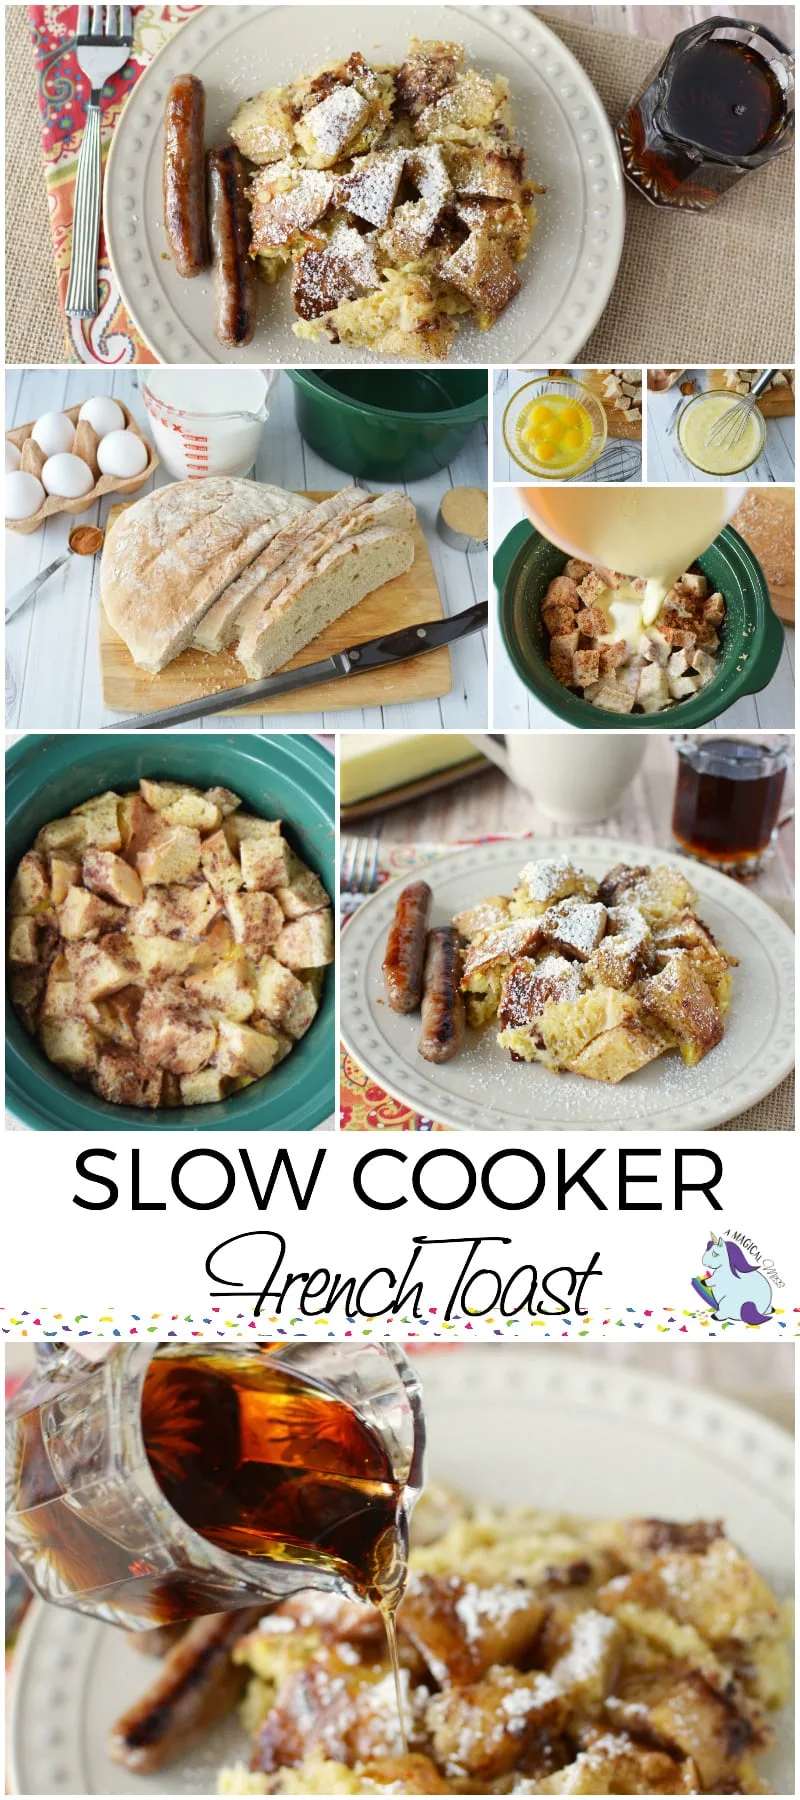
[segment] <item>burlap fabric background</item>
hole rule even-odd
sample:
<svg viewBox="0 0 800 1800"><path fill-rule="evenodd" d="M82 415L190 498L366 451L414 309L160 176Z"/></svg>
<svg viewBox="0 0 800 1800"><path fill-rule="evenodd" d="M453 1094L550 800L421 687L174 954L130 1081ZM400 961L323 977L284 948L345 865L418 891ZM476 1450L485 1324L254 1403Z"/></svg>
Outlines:
<svg viewBox="0 0 800 1800"><path fill-rule="evenodd" d="M793 158L788 154L735 189L714 212L695 216L675 216L650 206L627 188L628 219L622 264L609 305L582 353L587 362L715 363L790 362L794 360L793 289L794 285ZM57 302L40 148L39 125L26 7L6 6L6 361L24 363L63 362L64 342ZM629 98L660 57L658 44L555 18L542 9L542 15L588 71L612 120L617 120Z"/></svg>

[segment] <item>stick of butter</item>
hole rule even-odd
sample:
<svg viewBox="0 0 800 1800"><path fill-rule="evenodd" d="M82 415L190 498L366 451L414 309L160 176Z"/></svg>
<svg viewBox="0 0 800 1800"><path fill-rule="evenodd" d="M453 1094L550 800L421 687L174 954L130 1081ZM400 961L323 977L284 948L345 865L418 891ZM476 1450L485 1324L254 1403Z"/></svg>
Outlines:
<svg viewBox="0 0 800 1800"><path fill-rule="evenodd" d="M340 740L340 797L342 806L351 805L475 759L479 753L476 746L465 736L441 732L417 735L397 732L343 734Z"/></svg>

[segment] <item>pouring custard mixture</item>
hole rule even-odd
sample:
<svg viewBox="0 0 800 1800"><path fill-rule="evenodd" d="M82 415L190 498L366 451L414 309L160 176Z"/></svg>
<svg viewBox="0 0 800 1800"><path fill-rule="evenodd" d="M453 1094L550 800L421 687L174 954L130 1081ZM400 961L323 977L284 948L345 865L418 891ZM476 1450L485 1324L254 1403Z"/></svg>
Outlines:
<svg viewBox="0 0 800 1800"><path fill-rule="evenodd" d="M537 529L570 555L562 573L550 582L541 610L549 641L549 664L557 679L602 710L622 714L659 712L699 692L713 678L726 609L723 594L711 591L707 577L694 566L696 558L713 542L733 509L729 490L704 488L613 493L601 488L576 489L568 493L548 488L522 491L522 500Z"/></svg>

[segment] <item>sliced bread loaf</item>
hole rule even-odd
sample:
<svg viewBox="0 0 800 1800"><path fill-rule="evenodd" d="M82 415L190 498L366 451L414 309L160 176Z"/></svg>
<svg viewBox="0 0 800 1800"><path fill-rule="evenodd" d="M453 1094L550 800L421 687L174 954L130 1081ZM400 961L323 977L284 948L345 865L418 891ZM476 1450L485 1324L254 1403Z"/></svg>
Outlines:
<svg viewBox="0 0 800 1800"><path fill-rule="evenodd" d="M345 538L324 553L312 569L303 569L244 629L235 654L253 680L279 669L332 622L374 590L410 569L414 556L413 537L406 531L379 527Z"/></svg>
<svg viewBox="0 0 800 1800"><path fill-rule="evenodd" d="M135 663L153 673L160 671L190 643L200 619L224 589L246 568L281 527L308 509L308 502L296 495L263 484L224 477L178 483L159 488L122 512L106 538L101 568L101 597L110 623L126 643Z"/></svg>
<svg viewBox="0 0 800 1800"><path fill-rule="evenodd" d="M299 522L292 553L279 564L271 575L255 586L239 612L236 629L232 636L248 641L251 632L287 589L297 592L325 555L338 544L375 526L406 531L412 528L417 517L413 503L400 493L395 491L380 495L360 494L355 503L314 530L312 517Z"/></svg>
<svg viewBox="0 0 800 1800"><path fill-rule="evenodd" d="M243 608L252 595L281 569L283 565L324 527L341 515L349 516L361 499L358 489L345 489L318 504L307 502L305 511L287 522L240 576L229 585L204 615L194 633L193 641L196 646L211 652L221 651L235 640Z"/></svg>

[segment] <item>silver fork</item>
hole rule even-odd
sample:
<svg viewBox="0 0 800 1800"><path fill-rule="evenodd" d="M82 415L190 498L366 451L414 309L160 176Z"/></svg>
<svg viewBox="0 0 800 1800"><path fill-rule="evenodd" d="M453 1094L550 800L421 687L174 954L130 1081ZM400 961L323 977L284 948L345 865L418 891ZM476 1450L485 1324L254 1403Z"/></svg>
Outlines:
<svg viewBox="0 0 800 1800"><path fill-rule="evenodd" d="M342 841L340 861L341 918L349 917L365 898L377 890L379 877L379 839L348 837Z"/></svg>
<svg viewBox="0 0 800 1800"><path fill-rule="evenodd" d="M99 307L97 264L101 202L101 97L104 83L124 65L133 44L132 11L129 6L97 5L91 8L91 31L89 27L89 6L80 6L78 10L78 31L75 43L79 68L90 84L91 90L79 156L74 208L71 264L65 311L67 315L85 318L96 317Z"/></svg>

